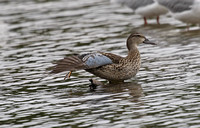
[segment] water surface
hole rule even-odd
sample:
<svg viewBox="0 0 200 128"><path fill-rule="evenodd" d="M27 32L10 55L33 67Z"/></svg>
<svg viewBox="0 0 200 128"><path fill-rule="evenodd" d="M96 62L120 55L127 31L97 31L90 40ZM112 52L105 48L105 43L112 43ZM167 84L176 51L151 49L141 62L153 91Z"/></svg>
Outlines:
<svg viewBox="0 0 200 128"><path fill-rule="evenodd" d="M200 127L200 101L199 97L200 93L200 49L199 45L200 33L198 26L192 26L189 32L186 31L186 25L167 16L161 16L161 25L156 25L155 19L149 20L150 25L144 26L141 17L133 14L131 10L123 6L111 4L105 0L97 0L93 1L85 0L18 0L16 1L8 0L0 2L0 69L0 127L4 128L9 127L15 128L22 127L28 127L35 128L43 127L47 128L54 127L90 127L143 128L161 127L176 128L196 128ZM81 70L73 73L70 80L63 80L66 72L55 75L49 76L42 80L37 80L46 75L47 69L53 65L52 63L67 56L77 53L96 51L112 52L119 55L126 56L127 52L125 44L126 38L133 30L143 34L156 43L156 46L146 45L140 45L139 48L142 59L142 66L136 77L126 81L126 83L107 86L98 86L94 92L89 90L89 79L94 78L105 83L106 81Z"/></svg>

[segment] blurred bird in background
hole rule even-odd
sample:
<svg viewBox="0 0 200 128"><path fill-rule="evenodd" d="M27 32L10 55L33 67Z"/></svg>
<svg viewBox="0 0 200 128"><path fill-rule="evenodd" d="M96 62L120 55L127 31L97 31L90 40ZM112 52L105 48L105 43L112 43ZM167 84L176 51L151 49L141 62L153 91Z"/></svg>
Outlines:
<svg viewBox="0 0 200 128"><path fill-rule="evenodd" d="M168 11L169 10L165 7L161 5L156 1L158 0L111 0L111 3L116 3L127 6L128 7L132 9L135 13L135 14L140 15L144 18L144 25L145 25L149 24L147 22L147 18L152 18L156 17L157 23L158 24L160 24L159 20L159 16L167 13Z"/></svg>
<svg viewBox="0 0 200 128"><path fill-rule="evenodd" d="M170 12L173 18L174 17L176 19L185 23L187 23L188 29L189 31L189 24L200 24L200 0L157 0L159 4L166 7Z"/></svg>
<svg viewBox="0 0 200 128"><path fill-rule="evenodd" d="M165 13L170 12L171 16L176 19L187 24L187 28L189 31L189 24L200 24L200 0L111 0L111 3L116 3L127 6L128 7L132 9L135 13L135 14L140 15L144 18L144 25L147 25L147 18L151 18L156 17L157 21L157 24L161 24L159 22L159 16L162 15L167 14Z"/></svg>

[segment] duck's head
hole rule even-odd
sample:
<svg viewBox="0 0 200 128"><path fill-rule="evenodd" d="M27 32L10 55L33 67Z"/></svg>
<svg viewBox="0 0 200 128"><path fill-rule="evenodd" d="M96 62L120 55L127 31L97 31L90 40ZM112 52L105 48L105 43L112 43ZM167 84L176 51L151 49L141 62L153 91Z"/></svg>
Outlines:
<svg viewBox="0 0 200 128"><path fill-rule="evenodd" d="M140 34L136 34L134 33L130 35L127 40L127 47L130 52L131 49L135 49L137 46L138 45L142 43L147 44L155 45L156 44L150 41L144 36Z"/></svg>

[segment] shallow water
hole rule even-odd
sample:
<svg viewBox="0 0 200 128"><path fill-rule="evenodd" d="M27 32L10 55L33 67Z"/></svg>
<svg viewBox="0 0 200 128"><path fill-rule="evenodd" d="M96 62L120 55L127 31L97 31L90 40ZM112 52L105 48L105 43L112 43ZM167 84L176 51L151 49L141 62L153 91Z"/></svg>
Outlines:
<svg viewBox="0 0 200 128"><path fill-rule="evenodd" d="M0 127L4 128L9 127L15 128L20 127L29 127L33 128L40 127L53 128L60 127L116 127L120 128L125 127L144 128L161 127L200 128L200 101L199 97L200 93L200 49L199 45L200 41L200 29L196 26L192 26L189 32L186 31L186 25L167 16L161 16L161 25L155 25L155 19L149 20L150 25L144 27L143 22L140 16L134 15L130 9L117 5L111 4L106 0L97 0L93 1L85 0L20 0L14 1L10 0L0 1L0 69ZM74 72L70 80L63 81L66 72L55 75L49 76L39 82L40 77L44 77L47 69L53 65L52 63L66 56L77 53L93 51L101 51L110 52L125 56L127 53L125 42L127 37L132 31L136 31L145 35L157 44L156 46L146 45L140 45L139 48L142 59L142 66L137 76L123 84L112 85L108 86L98 86L96 91L90 91L88 85L90 84L88 79L93 78L105 82L106 81L83 71Z"/></svg>

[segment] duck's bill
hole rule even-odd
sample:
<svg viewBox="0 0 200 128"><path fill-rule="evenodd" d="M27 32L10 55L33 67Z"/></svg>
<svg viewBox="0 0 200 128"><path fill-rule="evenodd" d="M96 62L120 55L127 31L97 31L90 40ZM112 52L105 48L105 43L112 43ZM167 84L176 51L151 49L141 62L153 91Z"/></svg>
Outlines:
<svg viewBox="0 0 200 128"><path fill-rule="evenodd" d="M146 39L142 42L145 44L147 44L156 45L156 44L152 42L147 39Z"/></svg>

